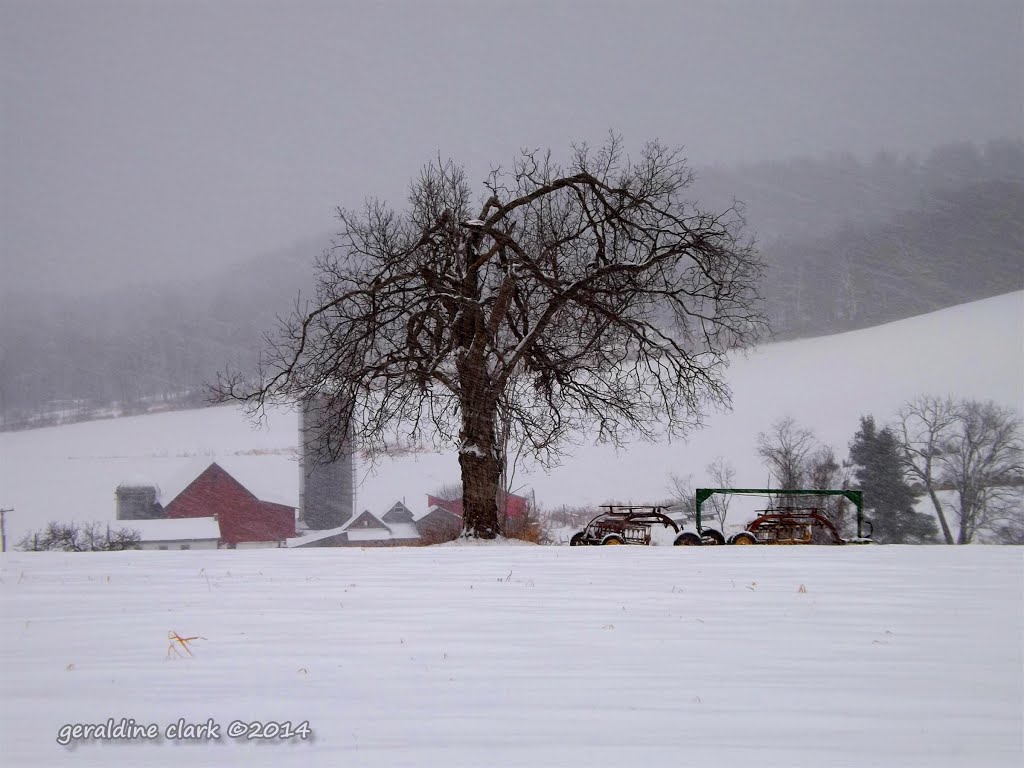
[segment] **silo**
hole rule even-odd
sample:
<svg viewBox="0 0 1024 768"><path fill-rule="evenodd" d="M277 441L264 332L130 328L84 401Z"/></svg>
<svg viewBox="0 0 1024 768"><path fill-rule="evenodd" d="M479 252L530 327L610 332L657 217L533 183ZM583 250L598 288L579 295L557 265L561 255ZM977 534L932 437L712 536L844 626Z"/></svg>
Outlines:
<svg viewBox="0 0 1024 768"><path fill-rule="evenodd" d="M300 411L300 435L302 446L300 465L300 517L308 528L314 530L332 529L345 524L353 516L355 504L355 464L351 440L325 436L325 428L336 415L327 398L314 398L304 402Z"/></svg>
<svg viewBox="0 0 1024 768"><path fill-rule="evenodd" d="M157 519L163 517L163 510L157 502L157 488L152 485L125 483L118 486L116 490L116 515L118 520L140 520Z"/></svg>

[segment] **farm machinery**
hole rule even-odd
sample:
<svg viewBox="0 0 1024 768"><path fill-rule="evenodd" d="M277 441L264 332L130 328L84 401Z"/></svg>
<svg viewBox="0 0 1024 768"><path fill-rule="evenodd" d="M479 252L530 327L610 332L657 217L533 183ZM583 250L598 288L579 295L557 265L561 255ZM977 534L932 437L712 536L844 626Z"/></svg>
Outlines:
<svg viewBox="0 0 1024 768"><path fill-rule="evenodd" d="M686 531L667 514L669 508L662 506L625 506L609 505L582 530L571 538L570 545L648 545L652 543L670 543L678 546L776 544L800 545L805 544L839 545L850 543L870 543L873 527L863 514L863 493L857 490L811 489L749 489L703 488L696 491L696 532ZM857 537L850 540L843 539L836 527L820 508L785 506L760 510L757 517L742 530L726 538L723 532L703 525L703 505L713 494L723 494L820 497L841 496L852 502L857 509Z"/></svg>
<svg viewBox="0 0 1024 768"><path fill-rule="evenodd" d="M695 493L696 525L701 534L701 544L707 544L711 538L716 543L725 543L738 545L761 544L815 544L838 545L849 543L866 543L870 541L873 529L872 523L863 516L863 491L844 489L750 489L700 488ZM830 519L818 507L805 507L783 506L760 510L758 516L741 531L726 539L721 532L703 528L703 504L715 494L758 495L797 497L817 497L840 496L852 502L857 510L857 537L851 540L844 540Z"/></svg>
<svg viewBox="0 0 1024 768"><path fill-rule="evenodd" d="M833 545L845 543L831 522L818 508L780 507L761 511L758 517L747 525L746 529L729 537L726 543L737 545L764 544L828 544Z"/></svg>
<svg viewBox="0 0 1024 768"><path fill-rule="evenodd" d="M689 544L700 545L700 537L695 533L681 531L681 526L667 514L667 507L655 505L631 506L607 505L605 511L593 518L583 530L573 535L570 541L570 546L599 545L649 545L653 543L668 543L678 545Z"/></svg>

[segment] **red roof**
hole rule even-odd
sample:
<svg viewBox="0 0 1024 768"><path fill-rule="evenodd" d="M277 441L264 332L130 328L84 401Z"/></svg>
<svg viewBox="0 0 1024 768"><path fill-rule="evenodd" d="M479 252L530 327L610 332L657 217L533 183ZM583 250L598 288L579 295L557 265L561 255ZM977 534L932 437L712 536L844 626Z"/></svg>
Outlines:
<svg viewBox="0 0 1024 768"><path fill-rule="evenodd" d="M221 539L226 544L233 545L244 542L260 542L279 541L295 536L295 510L288 506L261 501L216 463L213 463L165 507L166 517L171 518L202 517L216 516L220 527Z"/></svg>
<svg viewBox="0 0 1024 768"><path fill-rule="evenodd" d="M453 500L447 500L428 495L427 504L428 509L435 507L435 506L444 509L461 518L463 514L463 504L461 499Z"/></svg>
<svg viewBox="0 0 1024 768"><path fill-rule="evenodd" d="M524 518L527 514L527 498L513 494L506 494L506 517L510 519ZM428 509L436 506L444 509L454 514L460 518L463 516L463 499L449 500L440 499L429 494L427 504Z"/></svg>

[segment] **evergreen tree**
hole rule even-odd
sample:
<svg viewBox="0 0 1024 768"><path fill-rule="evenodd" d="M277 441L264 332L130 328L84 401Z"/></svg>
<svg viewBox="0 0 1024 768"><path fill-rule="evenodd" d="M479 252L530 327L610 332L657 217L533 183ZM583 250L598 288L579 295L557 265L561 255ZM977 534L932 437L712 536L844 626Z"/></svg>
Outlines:
<svg viewBox="0 0 1024 768"><path fill-rule="evenodd" d="M915 511L914 504L919 495L906 482L900 461L899 444L893 432L887 428L877 430L873 416L861 417L860 430L856 433L850 446L850 460L854 467L854 479L864 492L865 506L871 513L875 540L880 543L925 543L934 542L937 530L934 522L929 516Z"/></svg>

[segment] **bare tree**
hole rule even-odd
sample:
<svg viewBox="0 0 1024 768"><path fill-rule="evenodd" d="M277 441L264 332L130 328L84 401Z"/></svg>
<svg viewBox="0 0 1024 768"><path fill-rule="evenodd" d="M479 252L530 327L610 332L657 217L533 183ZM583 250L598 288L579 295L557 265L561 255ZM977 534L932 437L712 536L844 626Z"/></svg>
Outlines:
<svg viewBox="0 0 1024 768"><path fill-rule="evenodd" d="M126 528L113 529L98 522L76 523L50 522L43 531L26 535L18 545L18 549L25 551L58 551L73 552L118 551L132 549L140 549L141 535L137 530Z"/></svg>
<svg viewBox="0 0 1024 768"><path fill-rule="evenodd" d="M461 499L463 494L461 483L445 483L435 489L431 495L438 499L445 501L455 501Z"/></svg>
<svg viewBox="0 0 1024 768"><path fill-rule="evenodd" d="M897 431L903 454L903 466L908 476L921 483L931 500L946 544L954 544L954 539L942 503L937 493L942 468L939 459L943 453L945 441L955 428L958 417L956 403L948 397L921 396L908 403L899 411Z"/></svg>
<svg viewBox="0 0 1024 768"><path fill-rule="evenodd" d="M849 469L841 465L837 459L833 447L826 445L822 445L817 447L808 459L806 474L806 483L810 488L825 489L844 489L850 487ZM847 498L839 496L830 497L812 497L817 505L823 509L828 517L840 532L847 533L851 528L850 509Z"/></svg>
<svg viewBox="0 0 1024 768"><path fill-rule="evenodd" d="M773 423L770 433L759 433L757 451L781 489L835 489L848 487L848 478L846 472L836 459L833 447L819 443L813 431L800 425L793 417L787 416ZM809 496L804 500L824 511L826 515L841 532L848 526L846 500L841 497ZM777 503L782 503L782 496Z"/></svg>
<svg viewBox="0 0 1024 768"><path fill-rule="evenodd" d="M735 468L728 460L721 456L717 456L712 462L707 465L706 471L711 480L712 486L720 488L733 488L735 481ZM734 497L729 494L715 494L708 499L712 510L717 517L720 527L724 529L731 501Z"/></svg>
<svg viewBox="0 0 1024 768"><path fill-rule="evenodd" d="M696 515L695 493L693 483L693 475L689 474L684 476L673 473L669 475L668 491L670 495L667 505L671 507L676 514L689 519L694 519Z"/></svg>
<svg viewBox="0 0 1024 768"><path fill-rule="evenodd" d="M696 518L696 504L693 474L683 476L674 473L669 476L668 490L670 495L669 505L679 514L690 519ZM710 480L708 484L714 487L725 488L733 487L735 479L735 467L720 455L706 466L705 470ZM729 509L730 495L717 494L711 497L703 508L704 522L709 518L716 518L720 528L724 527Z"/></svg>
<svg viewBox="0 0 1024 768"><path fill-rule="evenodd" d="M958 544L969 543L981 529L993 531L1002 524L1021 523L1021 483L1024 479L1024 443L1021 419L1017 414L990 401L984 402L965 400L959 404L959 430L947 444L943 461L946 477L958 495L956 514L960 523Z"/></svg>
<svg viewBox="0 0 1024 768"><path fill-rule="evenodd" d="M407 212L399 213L375 200L360 211L339 210L342 229L334 246L319 259L317 296L312 304L300 305L269 342L255 381L229 372L218 379L218 398L244 401L258 416L269 401L324 396L332 417L328 429L340 438L323 444L340 446L349 435L373 456L391 433L457 446L464 492L465 534L489 539L499 533L497 499L507 444L522 445L542 463L554 461L567 434L592 428L596 439L619 444L628 434L682 433L700 423L703 407L729 399L722 375L729 351L753 343L765 326L757 291L763 268L752 244L741 239L742 218L734 208L721 213L702 212L684 197L693 177L680 153L653 141L632 161L625 155L621 139L613 134L603 148L574 147L569 165L561 168L548 154L525 150L508 173L496 168L488 178L482 204L474 210L463 170L450 162L432 162L412 184Z"/></svg>
<svg viewBox="0 0 1024 768"><path fill-rule="evenodd" d="M817 443L812 430L800 426L793 417L787 416L773 423L769 433L759 433L757 440L757 451L764 461L767 468L781 488L796 489L805 487L805 481L808 470L809 458L816 449Z"/></svg>
<svg viewBox="0 0 1024 768"><path fill-rule="evenodd" d="M1024 488L1024 432L1020 415L991 402L922 396L905 405L899 414L899 430L905 469L908 474L922 483L932 502L947 544L971 542L979 531L988 530L1014 541L1018 530L1024 526ZM943 490L955 492L955 497L948 506L943 504L939 494ZM948 521L950 516L957 527L955 538Z"/></svg>
<svg viewBox="0 0 1024 768"><path fill-rule="evenodd" d="M597 507L582 506L570 507L563 505L563 506L550 512L548 516L549 522L552 526L567 527L571 526L578 528L583 526L599 513Z"/></svg>

